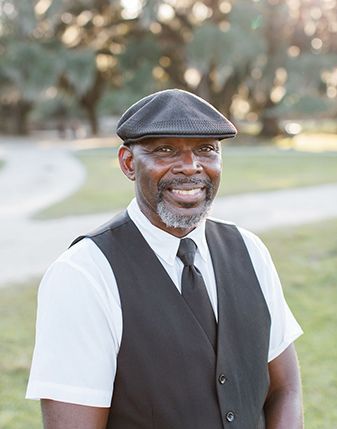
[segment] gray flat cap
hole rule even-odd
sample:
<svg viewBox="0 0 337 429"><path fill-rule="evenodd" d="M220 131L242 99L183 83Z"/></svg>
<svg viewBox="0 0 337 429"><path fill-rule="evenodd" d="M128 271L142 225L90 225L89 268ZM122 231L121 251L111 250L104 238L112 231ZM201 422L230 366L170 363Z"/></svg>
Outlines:
<svg viewBox="0 0 337 429"><path fill-rule="evenodd" d="M177 89L170 89L157 92L146 97L133 104L122 116L117 125L117 134L123 140L125 144L140 141L147 138L170 137L179 137L212 138L219 140L235 137L237 131L233 124L211 105L201 98L189 92Z"/></svg>

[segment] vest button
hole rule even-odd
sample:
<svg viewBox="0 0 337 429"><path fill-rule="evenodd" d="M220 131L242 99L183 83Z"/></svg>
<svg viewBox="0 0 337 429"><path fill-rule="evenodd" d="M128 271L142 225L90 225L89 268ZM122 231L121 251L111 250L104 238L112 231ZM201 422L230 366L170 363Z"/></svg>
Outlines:
<svg viewBox="0 0 337 429"><path fill-rule="evenodd" d="M223 385L227 380L225 375L223 373L219 375L218 379L219 383Z"/></svg>
<svg viewBox="0 0 337 429"><path fill-rule="evenodd" d="M233 412L231 411L230 411L226 413L226 420L229 422L233 422L235 418L235 416Z"/></svg>

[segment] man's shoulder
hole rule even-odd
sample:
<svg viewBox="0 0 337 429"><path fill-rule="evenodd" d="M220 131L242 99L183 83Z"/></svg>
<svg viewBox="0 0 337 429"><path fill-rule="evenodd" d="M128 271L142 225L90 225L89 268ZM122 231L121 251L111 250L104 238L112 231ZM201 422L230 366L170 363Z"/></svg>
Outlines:
<svg viewBox="0 0 337 429"><path fill-rule="evenodd" d="M78 264L83 266L90 265L94 265L97 259L100 255L99 249L95 243L89 237L83 236L82 239L74 243L57 258L54 263L59 264L69 264L74 266Z"/></svg>
<svg viewBox="0 0 337 429"><path fill-rule="evenodd" d="M84 238L88 238L93 239L103 235L110 231L117 229L122 226L128 224L131 220L126 211L125 210L115 215L113 218L112 218L103 224L95 228L87 233L81 235L75 239L73 241L70 245L70 248L84 239Z"/></svg>
<svg viewBox="0 0 337 429"><path fill-rule="evenodd" d="M233 222L220 219L210 216L208 217L207 218L206 223L216 225L220 227L220 228L223 227L224 229L229 228L233 229L238 228L236 224Z"/></svg>
<svg viewBox="0 0 337 429"><path fill-rule="evenodd" d="M240 227L235 223L234 222L221 219L210 216L210 217L207 218L206 225L212 226L220 230L227 231L233 231L242 234L246 235L246 233L251 234L253 234L243 228Z"/></svg>
<svg viewBox="0 0 337 429"><path fill-rule="evenodd" d="M94 237L105 233L105 232L113 230L118 228L130 222L131 221L129 216L128 215L126 210L123 211L117 214L112 218L103 224L97 227L93 230L84 236L89 237Z"/></svg>
<svg viewBox="0 0 337 429"><path fill-rule="evenodd" d="M264 252L266 249L264 244L260 238L256 234L249 230L243 227L239 226L235 223L231 221L228 221L212 217L207 218L208 223L210 223L225 231L231 230L236 232L240 234L246 246L251 250L254 248L257 250Z"/></svg>

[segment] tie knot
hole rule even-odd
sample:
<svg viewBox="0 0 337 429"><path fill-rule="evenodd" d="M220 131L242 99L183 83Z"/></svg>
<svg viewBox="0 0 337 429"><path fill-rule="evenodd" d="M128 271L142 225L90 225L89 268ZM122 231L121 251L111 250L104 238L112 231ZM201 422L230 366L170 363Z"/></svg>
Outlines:
<svg viewBox="0 0 337 429"><path fill-rule="evenodd" d="M193 240L188 238L180 240L180 244L178 250L177 255L181 260L183 262L184 266L193 266L194 264L195 252L196 254L197 247Z"/></svg>

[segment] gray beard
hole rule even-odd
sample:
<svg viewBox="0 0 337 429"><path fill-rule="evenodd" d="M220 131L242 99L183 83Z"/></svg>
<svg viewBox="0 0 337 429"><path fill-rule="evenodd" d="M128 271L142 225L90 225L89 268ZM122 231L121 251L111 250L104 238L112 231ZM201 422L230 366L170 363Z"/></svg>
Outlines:
<svg viewBox="0 0 337 429"><path fill-rule="evenodd" d="M215 190L211 181L207 179L189 178L182 179L177 177L176 179L166 180L161 180L158 186L157 205L157 213L162 221L167 227L179 229L187 229L196 227L202 220L206 218L210 210L215 193ZM205 186L206 190L206 198L198 214L190 215L181 215L173 211L169 204L168 205L163 197L164 190L171 186L178 186L185 183L190 183Z"/></svg>
<svg viewBox="0 0 337 429"><path fill-rule="evenodd" d="M180 215L172 212L165 202L166 201L161 200L157 206L157 212L159 216L162 221L167 227L179 229L186 229L193 228L199 225L200 222L207 217L211 207L212 201L206 201L198 214L190 215Z"/></svg>

